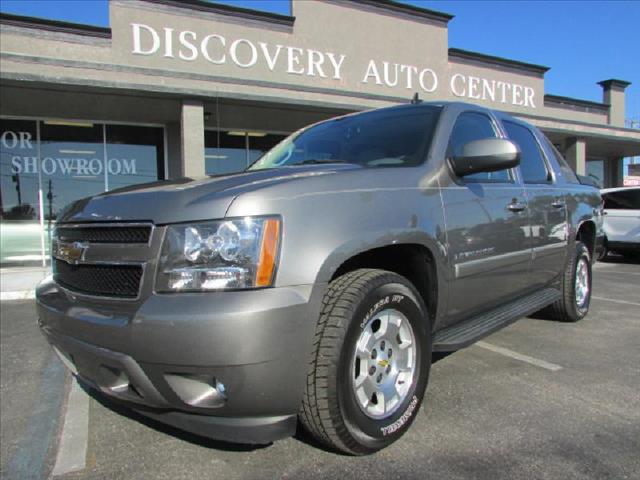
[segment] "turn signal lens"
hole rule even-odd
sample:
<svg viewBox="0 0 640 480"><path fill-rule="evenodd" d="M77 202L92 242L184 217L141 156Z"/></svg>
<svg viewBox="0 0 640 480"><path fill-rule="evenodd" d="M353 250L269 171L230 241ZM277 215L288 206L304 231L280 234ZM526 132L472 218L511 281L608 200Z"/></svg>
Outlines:
<svg viewBox="0 0 640 480"><path fill-rule="evenodd" d="M264 223L260 254L256 278L256 286L267 286L271 285L275 268L276 256L278 251L278 247L280 231L280 223L278 219L267 219Z"/></svg>
<svg viewBox="0 0 640 480"><path fill-rule="evenodd" d="M156 286L156 292L186 292L267 287L272 285L277 267L277 261L281 231L281 220L276 217L245 217L239 218L191 224L168 225L159 262Z"/></svg>

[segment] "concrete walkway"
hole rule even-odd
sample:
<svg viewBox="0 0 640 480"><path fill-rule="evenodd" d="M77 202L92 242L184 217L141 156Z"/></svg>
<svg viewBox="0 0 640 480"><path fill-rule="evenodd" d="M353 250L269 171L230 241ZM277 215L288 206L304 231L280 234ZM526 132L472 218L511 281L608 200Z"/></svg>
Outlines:
<svg viewBox="0 0 640 480"><path fill-rule="evenodd" d="M35 288L41 280L50 274L50 267L11 267L9 268L0 268L0 301L11 300L17 300L33 298Z"/></svg>

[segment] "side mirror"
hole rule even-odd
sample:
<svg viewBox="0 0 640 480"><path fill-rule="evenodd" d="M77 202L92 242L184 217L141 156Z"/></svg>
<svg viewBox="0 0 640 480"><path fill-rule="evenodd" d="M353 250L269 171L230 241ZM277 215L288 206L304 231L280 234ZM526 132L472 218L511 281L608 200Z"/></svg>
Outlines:
<svg viewBox="0 0 640 480"><path fill-rule="evenodd" d="M520 162L520 149L511 141L506 139L494 138L489 138L469 142L463 146L461 154L453 157L449 160L456 175L463 176L481 172L491 172L516 167Z"/></svg>

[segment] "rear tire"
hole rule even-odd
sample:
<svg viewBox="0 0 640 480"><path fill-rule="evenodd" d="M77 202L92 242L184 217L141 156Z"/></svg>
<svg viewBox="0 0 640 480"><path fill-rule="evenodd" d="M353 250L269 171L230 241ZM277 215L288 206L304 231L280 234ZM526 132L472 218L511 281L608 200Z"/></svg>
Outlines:
<svg viewBox="0 0 640 480"><path fill-rule="evenodd" d="M568 262L564 273L561 279L561 289L562 297L540 312L545 316L556 320L568 322L575 322L580 320L586 316L588 312L590 304L592 280L592 269L589 251L585 244L576 240L574 254Z"/></svg>
<svg viewBox="0 0 640 480"><path fill-rule="evenodd" d="M360 269L341 276L330 283L324 299L316 331L306 387L299 416L304 427L315 439L332 449L351 455L363 455L375 452L391 444L404 434L418 413L427 383L431 360L431 338L427 312L419 294L408 280L392 272L370 269Z"/></svg>
<svg viewBox="0 0 640 480"><path fill-rule="evenodd" d="M607 241L605 236L603 243L602 248L598 255L597 260L598 261L604 261L606 258L609 252L607 245Z"/></svg>

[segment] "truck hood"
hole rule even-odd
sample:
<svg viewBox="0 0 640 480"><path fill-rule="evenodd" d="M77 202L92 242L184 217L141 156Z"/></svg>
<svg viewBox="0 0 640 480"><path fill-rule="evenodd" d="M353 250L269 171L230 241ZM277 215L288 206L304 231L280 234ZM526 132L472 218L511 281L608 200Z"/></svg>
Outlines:
<svg viewBox="0 0 640 480"><path fill-rule="evenodd" d="M198 178L184 178L171 181L163 181L127 187L79 200L71 204L61 212L58 219L60 223L89 222L148 221L159 225L169 223L215 219L224 217L231 203L238 195L276 184L322 175L333 175L343 171L363 168L352 164L334 164L330 165L315 165L259 170L221 176Z"/></svg>

